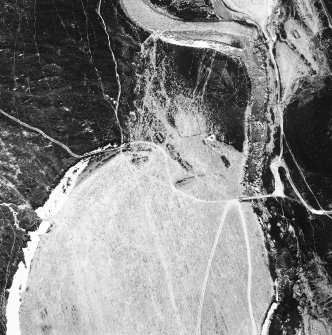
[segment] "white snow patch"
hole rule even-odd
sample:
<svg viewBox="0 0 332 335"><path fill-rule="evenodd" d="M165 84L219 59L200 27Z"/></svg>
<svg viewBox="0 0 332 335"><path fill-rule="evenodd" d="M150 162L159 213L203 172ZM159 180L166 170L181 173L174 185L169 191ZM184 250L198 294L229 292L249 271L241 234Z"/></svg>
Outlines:
<svg viewBox="0 0 332 335"><path fill-rule="evenodd" d="M201 40L187 39L179 37L176 33L172 34L168 32L167 34L157 34L157 37L161 40L167 43L183 46L201 49L211 49L216 50L220 52L231 52L236 53L240 51L240 49L231 46L230 41L225 40L224 43L205 40Z"/></svg>
<svg viewBox="0 0 332 335"><path fill-rule="evenodd" d="M278 197L285 197L284 190L284 186L281 180L278 169L280 167L280 163L279 161L275 159L271 164L270 167L272 173L274 177L275 185L275 189L273 193L273 196Z"/></svg>
<svg viewBox="0 0 332 335"><path fill-rule="evenodd" d="M20 329L19 314L21 302L21 295L26 289L27 282L32 260L36 250L37 250L41 236L45 234L51 226L51 222L46 220L57 213L62 207L73 188L79 175L86 167L90 159L83 159L74 166L69 169L63 178L50 195L44 206L37 209L36 212L43 221L42 222L37 230L29 234L31 239L27 244L27 248L23 248L25 265L22 261L19 263L18 268L13 278L12 286L8 290L9 294L6 311L7 327L6 335L20 335L21 333Z"/></svg>
<svg viewBox="0 0 332 335"><path fill-rule="evenodd" d="M268 312L267 316L265 320L262 328L261 335L269 335L269 331L271 324L274 313L278 306L278 304L277 302L273 302Z"/></svg>

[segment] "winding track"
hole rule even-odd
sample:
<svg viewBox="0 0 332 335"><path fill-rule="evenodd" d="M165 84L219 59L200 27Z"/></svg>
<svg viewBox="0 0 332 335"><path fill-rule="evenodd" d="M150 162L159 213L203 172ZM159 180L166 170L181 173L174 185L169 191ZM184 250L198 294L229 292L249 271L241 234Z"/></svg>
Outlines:
<svg viewBox="0 0 332 335"><path fill-rule="evenodd" d="M202 47L206 47L206 43L219 43L227 45L234 48L244 49L247 41L253 38L257 34L253 28L247 27L235 22L185 22L150 4L145 0L138 1L136 0L120 0L121 6L128 18L129 18L145 30L152 33L160 33L160 39L170 43L173 39L182 40L187 40L188 45L192 45L199 48L197 41L201 42Z"/></svg>

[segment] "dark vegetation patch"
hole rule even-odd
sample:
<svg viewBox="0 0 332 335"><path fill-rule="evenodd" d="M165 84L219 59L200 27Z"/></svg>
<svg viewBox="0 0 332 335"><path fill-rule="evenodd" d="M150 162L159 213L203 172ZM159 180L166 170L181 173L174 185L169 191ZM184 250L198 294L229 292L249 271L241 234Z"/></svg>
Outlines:
<svg viewBox="0 0 332 335"><path fill-rule="evenodd" d="M287 165L291 168L292 175L296 182L297 187L301 190L307 200L317 209L317 202L314 198L309 189L304 183L307 182L319 202L326 208L332 208L332 79L328 76L323 83L322 88L315 90L313 81L303 81L301 91L297 92L297 98L287 107L284 116L285 134L289 148L286 145L285 157ZM298 163L299 169L295 164L294 159ZM301 175L300 169L304 176Z"/></svg>
<svg viewBox="0 0 332 335"><path fill-rule="evenodd" d="M108 2L103 1L101 11L107 27L107 33L96 11L99 1L58 0L16 1L9 0L0 8L0 109L35 127L70 147L74 152L82 154L109 142L119 143L119 128L115 120L112 98L116 100L118 89L110 46L116 50L123 91L120 107L122 121L133 107L133 88L136 82L135 71L135 57L139 48L142 32L131 24L121 12L117 1ZM37 228L40 221L33 210L44 204L50 192L65 172L76 160L60 147L0 114L0 200L0 334L5 334L5 311L7 292L18 264L24 258L20 248L25 246L28 239L28 232ZM17 213L18 224L25 232L15 227L15 214L1 203L10 203L11 209Z"/></svg>
<svg viewBox="0 0 332 335"><path fill-rule="evenodd" d="M171 14L180 18L186 21L193 21L198 20L196 21L205 20L216 20L217 16L214 13L212 4L210 0L151 0L151 3L160 7L166 10Z"/></svg>

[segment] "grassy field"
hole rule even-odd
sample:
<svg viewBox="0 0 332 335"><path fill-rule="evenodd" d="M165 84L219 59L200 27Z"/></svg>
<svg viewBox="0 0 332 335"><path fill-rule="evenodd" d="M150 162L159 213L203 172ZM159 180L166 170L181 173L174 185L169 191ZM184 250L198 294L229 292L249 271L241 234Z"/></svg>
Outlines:
<svg viewBox="0 0 332 335"><path fill-rule="evenodd" d="M20 313L22 334L212 334L258 334L272 296L272 286L263 239L259 224L249 205L218 195L198 191L207 187L197 176L186 179L185 188L176 183L179 178L184 179L187 172L180 173L179 165L165 156L165 152L154 145L133 145L131 152L120 154L93 172L78 184L67 203L56 217L50 218L54 223L51 232L44 236L34 259Z"/></svg>

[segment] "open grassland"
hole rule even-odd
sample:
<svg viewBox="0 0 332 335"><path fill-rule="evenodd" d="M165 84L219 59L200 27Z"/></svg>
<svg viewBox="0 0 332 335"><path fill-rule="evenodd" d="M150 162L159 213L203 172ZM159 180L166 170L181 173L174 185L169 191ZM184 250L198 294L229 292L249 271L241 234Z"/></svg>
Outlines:
<svg viewBox="0 0 332 335"><path fill-rule="evenodd" d="M34 259L20 313L22 334L186 334L258 334L272 297L271 284L263 238L259 224L249 205L220 196L211 198L207 191L203 192L206 197L200 197L201 193L190 191L205 187L203 181L193 177L186 180L184 188L176 182L178 164L166 159L162 150L146 145L119 155L100 167L79 183L59 214L52 218L53 227L50 233L44 236ZM146 158L137 160L138 155Z"/></svg>

